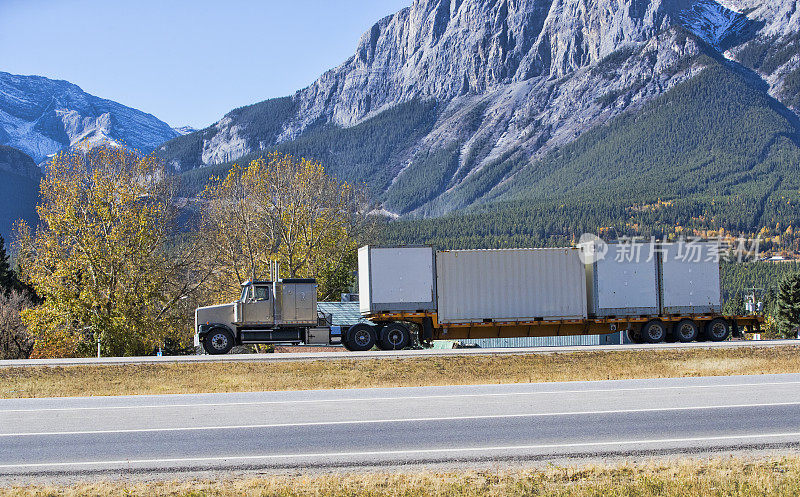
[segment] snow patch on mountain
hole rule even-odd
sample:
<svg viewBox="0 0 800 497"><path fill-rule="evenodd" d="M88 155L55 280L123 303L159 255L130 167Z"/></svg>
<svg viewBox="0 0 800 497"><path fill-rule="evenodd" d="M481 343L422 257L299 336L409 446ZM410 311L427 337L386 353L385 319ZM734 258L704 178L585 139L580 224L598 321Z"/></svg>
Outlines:
<svg viewBox="0 0 800 497"><path fill-rule="evenodd" d="M160 144L179 135L177 131L153 116L110 100L102 99L84 92L80 87L66 81L54 80L38 76L21 76L0 72L0 144L12 146L28 154L38 163L62 150L74 147L91 148L99 145L124 146L147 153Z"/></svg>
<svg viewBox="0 0 800 497"><path fill-rule="evenodd" d="M689 8L680 12L679 17L684 26L715 49L720 50L726 39L740 32L748 26L749 20L744 14L734 9L735 5L730 2L707 0L698 0Z"/></svg>
<svg viewBox="0 0 800 497"><path fill-rule="evenodd" d="M183 136L194 132L198 130L197 129L187 125L188 126L175 127L171 128L179 135Z"/></svg>

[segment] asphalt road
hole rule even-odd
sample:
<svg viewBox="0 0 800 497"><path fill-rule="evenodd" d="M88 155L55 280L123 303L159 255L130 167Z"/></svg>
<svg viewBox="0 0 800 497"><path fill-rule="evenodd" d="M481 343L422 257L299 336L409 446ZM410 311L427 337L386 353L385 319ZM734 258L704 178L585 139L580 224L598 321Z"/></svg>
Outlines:
<svg viewBox="0 0 800 497"><path fill-rule="evenodd" d="M712 342L606 345L509 348L439 349L388 351L350 352L340 347L330 347L330 352L315 352L244 354L206 355L159 357L154 356L140 357L73 358L55 359L0 360L0 367L19 367L97 365L142 364L225 362L265 362L355 359L404 358L455 355L508 355L565 353L584 351L599 352L626 350L683 350L703 348L736 348L743 347L762 348L786 346L800 346L800 340L776 340L754 341L733 340L735 341Z"/></svg>
<svg viewBox="0 0 800 497"><path fill-rule="evenodd" d="M800 446L800 375L776 375L586 382L220 394L0 400L0 475L64 473L187 470L366 465L475 460L532 459L641 453L676 452Z"/></svg>

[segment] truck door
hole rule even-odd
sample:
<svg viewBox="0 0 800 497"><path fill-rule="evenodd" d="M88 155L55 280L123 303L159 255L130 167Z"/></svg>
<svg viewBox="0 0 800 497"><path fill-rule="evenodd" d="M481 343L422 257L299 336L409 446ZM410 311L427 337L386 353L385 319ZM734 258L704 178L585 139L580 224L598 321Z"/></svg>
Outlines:
<svg viewBox="0 0 800 497"><path fill-rule="evenodd" d="M251 286L246 300L243 304L244 323L253 324L265 324L272 325L273 321L273 316L271 290L270 286Z"/></svg>

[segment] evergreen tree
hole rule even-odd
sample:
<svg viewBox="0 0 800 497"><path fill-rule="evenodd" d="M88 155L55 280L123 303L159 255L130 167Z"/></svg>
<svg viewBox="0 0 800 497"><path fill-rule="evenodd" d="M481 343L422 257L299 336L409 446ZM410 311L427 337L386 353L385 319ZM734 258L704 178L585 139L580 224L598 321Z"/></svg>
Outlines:
<svg viewBox="0 0 800 497"><path fill-rule="evenodd" d="M0 237L0 294L5 294L9 292L13 289L18 289L18 281L16 275L10 266L9 258L5 249L5 242L1 234Z"/></svg>
<svg viewBox="0 0 800 497"><path fill-rule="evenodd" d="M780 283L777 296L775 318L779 334L786 338L796 337L796 333L795 329L800 325L800 273L793 273L785 277Z"/></svg>
<svg viewBox="0 0 800 497"><path fill-rule="evenodd" d="M723 309L726 314L739 315L745 314L745 302L743 297L741 293L737 293L737 294L725 302L724 309Z"/></svg>

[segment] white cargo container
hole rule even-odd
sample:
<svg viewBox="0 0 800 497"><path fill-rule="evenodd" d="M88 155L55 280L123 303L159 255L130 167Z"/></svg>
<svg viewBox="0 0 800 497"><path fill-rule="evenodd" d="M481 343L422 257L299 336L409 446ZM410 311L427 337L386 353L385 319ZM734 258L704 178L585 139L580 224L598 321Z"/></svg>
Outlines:
<svg viewBox="0 0 800 497"><path fill-rule="evenodd" d="M661 281L662 313L667 314L687 314L720 313L722 308L720 287L719 256L719 244L714 242L665 243L661 247Z"/></svg>
<svg viewBox="0 0 800 497"><path fill-rule="evenodd" d="M360 313L364 315L389 311L434 311L436 290L434 270L434 253L432 247L381 247L363 246L358 251Z"/></svg>
<svg viewBox="0 0 800 497"><path fill-rule="evenodd" d="M607 253L599 260L586 264L587 282L589 297L589 314L598 317L621 316L654 315L659 314L658 261L657 252L650 254L649 245L642 246L639 254L622 244L609 244Z"/></svg>
<svg viewBox="0 0 800 497"><path fill-rule="evenodd" d="M584 266L579 256L579 248L542 248L536 249L465 250L437 252L436 261L438 308L438 319L440 323L455 323L571 319L585 319L587 315L587 303Z"/></svg>

